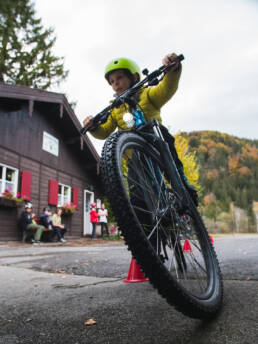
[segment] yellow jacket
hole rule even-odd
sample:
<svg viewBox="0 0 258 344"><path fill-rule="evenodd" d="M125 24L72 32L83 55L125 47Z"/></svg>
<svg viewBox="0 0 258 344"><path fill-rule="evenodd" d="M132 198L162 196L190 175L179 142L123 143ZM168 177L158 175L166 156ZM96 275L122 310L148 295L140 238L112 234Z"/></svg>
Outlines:
<svg viewBox="0 0 258 344"><path fill-rule="evenodd" d="M139 105L144 114L146 121L150 121L152 119L157 119L161 124L160 110L163 105L174 95L177 89L181 73L181 67L176 71L170 71L166 73L162 81L158 85L140 89L138 96L139 101L138 102ZM123 119L124 114L129 112L129 107L127 104L123 104L118 108L114 108L111 113L106 123L105 123L100 126L95 130L90 132L94 137L100 139L104 139L108 137L117 127L119 131L120 130L126 130L128 129L127 125Z"/></svg>

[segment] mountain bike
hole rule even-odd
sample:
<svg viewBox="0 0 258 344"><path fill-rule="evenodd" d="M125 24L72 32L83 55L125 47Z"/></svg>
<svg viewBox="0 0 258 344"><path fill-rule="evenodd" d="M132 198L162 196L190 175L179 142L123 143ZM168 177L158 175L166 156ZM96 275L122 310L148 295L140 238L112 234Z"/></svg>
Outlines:
<svg viewBox="0 0 258 344"><path fill-rule="evenodd" d="M174 61L168 66L163 66L150 73L144 69L145 78L121 94L107 107L94 117L93 123L90 128L83 128L81 132L83 136L88 130L106 122L111 113L112 109L126 103L130 108L132 129L115 132L105 141L101 156L100 171L105 193L110 203L117 222L129 249L151 283L165 299L179 311L192 318L212 318L219 312L222 304L223 292L222 276L216 254L202 219L180 176L167 142L163 137L160 125L157 120L146 121L142 111L137 102L137 93L141 87L156 85L161 81L166 71L175 65ZM183 60L183 55L179 55L178 59Z"/></svg>

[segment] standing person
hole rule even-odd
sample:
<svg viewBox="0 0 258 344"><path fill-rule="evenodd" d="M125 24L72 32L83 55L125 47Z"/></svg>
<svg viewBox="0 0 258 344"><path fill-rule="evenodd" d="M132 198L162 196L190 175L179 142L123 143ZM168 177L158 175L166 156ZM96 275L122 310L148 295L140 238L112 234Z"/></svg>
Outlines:
<svg viewBox="0 0 258 344"><path fill-rule="evenodd" d="M39 225L34 221L31 212L32 214L32 205L31 203L27 203L26 205L25 203L25 209L22 213L20 217L19 223L22 230L24 231L28 231L36 228L36 231L34 235L34 239L32 242L36 244L41 244L41 241L40 241L42 234L44 230L44 226L40 225Z"/></svg>
<svg viewBox="0 0 258 344"><path fill-rule="evenodd" d="M90 216L90 220L92 224L92 240L95 240L96 239L95 234L96 236L96 223L98 223L98 218L99 216L96 210L96 203L92 203L91 206Z"/></svg>
<svg viewBox="0 0 258 344"><path fill-rule="evenodd" d="M64 234L66 231L65 224L64 226L61 222L62 208L58 207L55 214L53 214L52 219L53 229L56 233L58 238L58 241L63 242L61 243L65 243L67 242L64 238Z"/></svg>
<svg viewBox="0 0 258 344"><path fill-rule="evenodd" d="M107 209L105 209L105 204L103 203L102 202L101 207L98 212L99 216L99 222L101 225L101 234L102 238L104 235L104 228L105 226L106 235L109 236L109 233L107 221L108 213Z"/></svg>

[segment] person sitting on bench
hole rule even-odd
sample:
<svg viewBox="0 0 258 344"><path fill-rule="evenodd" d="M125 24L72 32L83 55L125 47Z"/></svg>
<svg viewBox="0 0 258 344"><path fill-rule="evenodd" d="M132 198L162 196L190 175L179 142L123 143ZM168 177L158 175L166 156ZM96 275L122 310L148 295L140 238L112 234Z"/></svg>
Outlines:
<svg viewBox="0 0 258 344"><path fill-rule="evenodd" d="M65 224L64 226L61 222L62 208L60 207L58 207L55 214L53 214L52 218L53 228L55 231L57 235L58 239L58 241L62 243L66 243L66 241L64 238L64 234L66 231Z"/></svg>
<svg viewBox="0 0 258 344"><path fill-rule="evenodd" d="M26 240L27 232L31 230L35 230L36 228L36 231L34 235L34 240L31 241L36 244L41 244L41 241L40 241L42 234L44 230L44 226L40 225L39 225L33 221L32 214L31 215L32 209L32 204L30 203L26 203L25 205L25 209L21 214L19 222L19 224L23 232L23 241L25 241Z"/></svg>

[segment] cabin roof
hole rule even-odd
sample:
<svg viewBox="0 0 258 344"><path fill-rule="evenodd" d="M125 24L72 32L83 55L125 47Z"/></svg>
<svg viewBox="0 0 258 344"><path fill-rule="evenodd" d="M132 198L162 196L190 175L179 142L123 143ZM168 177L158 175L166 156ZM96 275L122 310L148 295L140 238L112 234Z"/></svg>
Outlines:
<svg viewBox="0 0 258 344"><path fill-rule="evenodd" d="M75 146L74 148L81 150L90 155L92 160L98 165L100 158L92 143L87 135L81 136L79 131L83 128L64 94L37 89L24 86L7 84L0 82L0 98L5 99L13 99L16 101L28 101L28 112L31 117L33 114L34 105L40 106L44 109L46 106L50 106L62 123L60 127L64 133L67 143Z"/></svg>

